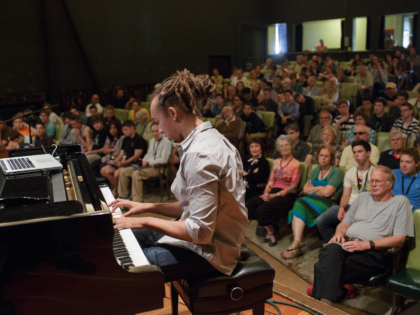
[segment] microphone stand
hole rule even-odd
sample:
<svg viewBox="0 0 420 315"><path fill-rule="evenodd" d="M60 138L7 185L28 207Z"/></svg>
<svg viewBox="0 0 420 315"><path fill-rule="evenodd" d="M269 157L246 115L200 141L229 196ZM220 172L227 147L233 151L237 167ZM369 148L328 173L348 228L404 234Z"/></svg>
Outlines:
<svg viewBox="0 0 420 315"><path fill-rule="evenodd" d="M45 108L25 114L23 114L17 117L13 118L7 120L2 122L3 123L7 123L15 120L16 119L27 117L39 112L45 111ZM31 127L29 123L28 122L29 139L31 146L32 144ZM51 109L51 108L59 106L59 104L54 104L56 105L49 105L48 108Z"/></svg>

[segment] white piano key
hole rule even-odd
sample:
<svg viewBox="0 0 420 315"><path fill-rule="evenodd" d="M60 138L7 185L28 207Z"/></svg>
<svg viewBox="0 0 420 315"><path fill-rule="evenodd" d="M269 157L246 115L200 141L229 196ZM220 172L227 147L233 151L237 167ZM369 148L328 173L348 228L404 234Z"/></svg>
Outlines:
<svg viewBox="0 0 420 315"><path fill-rule="evenodd" d="M119 232L129 255L135 267L150 265L131 229L118 229ZM105 199L106 203L108 204L115 200L115 199L109 187L102 187L101 190ZM116 208L113 214L113 218L118 218L122 216L122 212L120 208ZM117 257L117 261L121 266L121 263Z"/></svg>

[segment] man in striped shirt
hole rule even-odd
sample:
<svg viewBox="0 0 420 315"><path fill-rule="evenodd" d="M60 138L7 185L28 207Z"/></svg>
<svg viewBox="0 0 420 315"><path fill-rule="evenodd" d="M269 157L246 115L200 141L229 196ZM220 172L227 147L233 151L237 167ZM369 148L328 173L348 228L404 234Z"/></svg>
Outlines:
<svg viewBox="0 0 420 315"><path fill-rule="evenodd" d="M348 100L342 99L344 100L339 100L337 104L337 110L339 111L340 115L339 115L335 118L333 126L334 126L341 131L343 139L341 139L342 143L345 139L345 137L347 130L351 129L355 124L353 116L349 112L350 107L350 103Z"/></svg>
<svg viewBox="0 0 420 315"><path fill-rule="evenodd" d="M409 103L405 103L401 105L401 117L397 119L394 123L392 128L391 131L396 130L400 130L405 134L407 135L408 141L409 141L411 135L413 134L417 134L419 130L419 121L412 116L413 114L413 106Z"/></svg>

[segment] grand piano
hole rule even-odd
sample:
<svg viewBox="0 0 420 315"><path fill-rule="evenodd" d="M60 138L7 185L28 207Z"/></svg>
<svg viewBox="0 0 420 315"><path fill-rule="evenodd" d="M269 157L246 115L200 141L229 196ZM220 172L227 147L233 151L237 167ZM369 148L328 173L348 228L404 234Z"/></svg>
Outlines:
<svg viewBox="0 0 420 315"><path fill-rule="evenodd" d="M158 266L150 265L130 229L113 230L113 219L121 215L120 208L112 214L107 204L114 199L106 180L96 180L85 156L78 145L58 146L54 156L63 164L63 169L59 171L42 172L6 177L0 169L0 239L7 240L8 256L13 250L13 271L8 274L9 278L4 287L3 296L13 303L18 314L45 315L106 314L131 315L163 307L164 289L164 277ZM71 238L77 241L77 256L94 266L93 273L85 274L58 268L54 261L54 255L50 241L56 237L61 238ZM32 148L2 152L3 156L15 157L41 154L45 154L42 148ZM47 153L52 154L55 148L45 148Z"/></svg>

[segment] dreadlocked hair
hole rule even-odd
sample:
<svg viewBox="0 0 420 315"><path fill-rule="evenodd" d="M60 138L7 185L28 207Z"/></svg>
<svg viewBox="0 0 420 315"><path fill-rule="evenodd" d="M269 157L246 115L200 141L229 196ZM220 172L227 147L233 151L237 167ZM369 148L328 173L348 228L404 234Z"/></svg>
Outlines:
<svg viewBox="0 0 420 315"><path fill-rule="evenodd" d="M154 90L153 94L153 98L157 97L159 101L158 105L164 112L166 116L167 112L167 108L171 106L177 106L186 112L194 114L201 118L202 116L200 108L207 103L209 98L213 98L215 93L216 87L207 75L201 75L195 76L186 69L179 71L164 81L163 81L161 85Z"/></svg>

